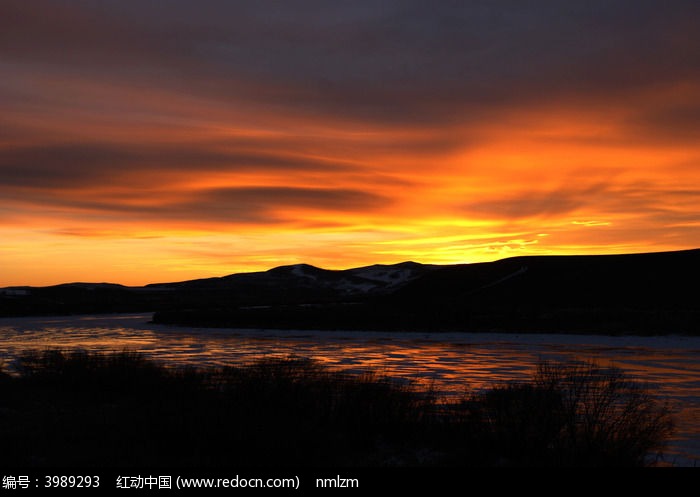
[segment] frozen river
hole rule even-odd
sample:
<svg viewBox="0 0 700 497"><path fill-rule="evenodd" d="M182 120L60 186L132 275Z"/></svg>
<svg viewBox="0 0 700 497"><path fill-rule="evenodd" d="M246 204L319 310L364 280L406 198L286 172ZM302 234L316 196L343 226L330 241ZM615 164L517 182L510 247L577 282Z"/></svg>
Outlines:
<svg viewBox="0 0 700 497"><path fill-rule="evenodd" d="M150 324L150 314L11 318L0 319L0 355L7 369L11 369L13 358L24 351L50 348L118 351L126 349L138 351L156 360L175 365L224 365L266 357L302 356L315 359L332 367L353 371L373 370L390 376L431 383L446 396L453 395L502 382L526 379L540 360L594 360L600 364L617 366L634 378L649 385L656 395L669 400L674 409L677 429L666 455L667 464L682 466L700 465L700 337L664 336L659 337L534 334L384 332L300 331L187 328Z"/></svg>

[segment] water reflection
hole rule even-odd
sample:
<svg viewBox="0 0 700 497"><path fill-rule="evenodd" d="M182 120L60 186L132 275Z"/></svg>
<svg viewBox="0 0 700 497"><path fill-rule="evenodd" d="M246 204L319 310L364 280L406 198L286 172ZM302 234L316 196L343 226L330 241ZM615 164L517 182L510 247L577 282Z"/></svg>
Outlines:
<svg viewBox="0 0 700 497"><path fill-rule="evenodd" d="M13 357L28 349L60 348L65 349L80 348L97 351L136 350L166 364L181 365L218 366L269 357L299 356L313 358L331 367L356 372L369 370L432 385L447 397L502 382L526 379L540 360L589 359L618 366L631 376L650 385L654 390L671 401L677 412L678 433L669 454L675 464L690 465L700 458L700 338L684 337L606 337L575 335L531 335L446 333L332 332L198 329L161 326L148 323L151 315L135 315L0 319L0 357L4 359L6 368L11 370Z"/></svg>

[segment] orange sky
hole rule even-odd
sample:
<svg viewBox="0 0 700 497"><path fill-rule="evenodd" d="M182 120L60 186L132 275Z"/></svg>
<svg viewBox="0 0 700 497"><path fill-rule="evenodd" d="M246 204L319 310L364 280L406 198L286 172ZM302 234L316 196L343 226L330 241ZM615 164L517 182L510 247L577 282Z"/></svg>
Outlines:
<svg viewBox="0 0 700 497"><path fill-rule="evenodd" d="M283 7L273 12L252 4L234 13L224 2L204 2L194 14L191 2L174 2L167 14L136 2L66 3L43 0L44 18L20 1L10 0L0 11L0 285L44 285L73 281L104 281L139 284L230 274L301 262L332 269L411 260L427 263L484 262L514 255L646 252L700 247L700 82L696 34L687 19L700 18L690 2L668 2L666 10L634 8L635 2L586 2L529 10L520 5L444 12L413 1L390 3L380 10L372 1L297 10ZM629 6L632 18L620 15Z"/></svg>

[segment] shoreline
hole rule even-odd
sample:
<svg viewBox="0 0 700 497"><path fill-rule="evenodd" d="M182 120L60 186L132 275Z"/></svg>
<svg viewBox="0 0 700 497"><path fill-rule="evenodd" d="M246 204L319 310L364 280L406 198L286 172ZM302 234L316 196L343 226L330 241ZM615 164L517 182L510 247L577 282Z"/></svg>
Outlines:
<svg viewBox="0 0 700 497"><path fill-rule="evenodd" d="M189 333L223 335L240 335L260 337L273 336L296 338L364 338L371 337L416 339L441 342L464 341L481 344L494 342L501 343L530 343L544 345L568 345L591 341L603 341L612 346L632 346L636 345L647 348L661 345L666 347L670 344L685 346L690 345L700 351L700 336L672 332L665 334L639 334L632 332L621 334L603 334L562 331L562 332L472 331L392 330L370 329L364 330L346 329L330 330L318 329L258 327L218 327L156 323L150 320L152 312L131 312L125 313L87 314L40 316L0 317L0 327L24 327L30 324L61 324L70 323L75 327L89 327L98 323L102 327L133 326L138 323L138 327L148 330L163 332L183 330Z"/></svg>

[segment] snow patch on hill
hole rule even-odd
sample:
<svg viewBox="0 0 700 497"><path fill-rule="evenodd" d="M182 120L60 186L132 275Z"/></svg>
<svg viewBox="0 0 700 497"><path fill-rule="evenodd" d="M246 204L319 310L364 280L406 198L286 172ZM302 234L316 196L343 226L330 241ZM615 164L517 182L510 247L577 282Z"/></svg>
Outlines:
<svg viewBox="0 0 700 497"><path fill-rule="evenodd" d="M291 274L295 276L305 278L309 278L313 280L317 280L317 276L309 272L309 270L311 267L305 264L296 264L298 265L289 266Z"/></svg>
<svg viewBox="0 0 700 497"><path fill-rule="evenodd" d="M391 287L406 283L419 276L419 273L412 267L405 267L401 265L388 266L386 265L375 265L348 270L354 276L368 280L383 283L383 286L389 286Z"/></svg>

